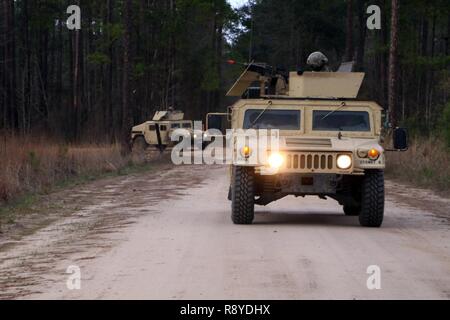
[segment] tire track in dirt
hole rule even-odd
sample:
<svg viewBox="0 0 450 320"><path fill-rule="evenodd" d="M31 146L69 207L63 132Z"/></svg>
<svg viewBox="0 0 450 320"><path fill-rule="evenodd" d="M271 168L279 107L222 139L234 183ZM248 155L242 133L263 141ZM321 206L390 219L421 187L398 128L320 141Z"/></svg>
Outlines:
<svg viewBox="0 0 450 320"><path fill-rule="evenodd" d="M126 229L135 223L140 216L159 214L151 208L154 203L174 200L185 194L188 189L198 183L204 178L201 170L186 170L186 167L162 166L159 170L122 177L108 178L52 194L42 199L41 206L48 210L45 217L39 214L31 214L18 219L16 223L29 229L26 235L20 238L15 237L13 230L2 235L0 250L0 299L18 298L39 292L34 289L43 283L51 284L53 280L45 275L53 272L61 261L70 255L72 261L80 261L94 259L109 251L117 243L126 237Z"/></svg>

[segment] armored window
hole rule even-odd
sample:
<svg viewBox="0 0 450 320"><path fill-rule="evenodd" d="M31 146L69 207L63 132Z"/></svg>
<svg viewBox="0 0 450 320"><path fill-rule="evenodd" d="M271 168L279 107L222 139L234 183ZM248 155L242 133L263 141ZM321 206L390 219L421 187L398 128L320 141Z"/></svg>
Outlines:
<svg viewBox="0 0 450 320"><path fill-rule="evenodd" d="M268 129L291 130L300 130L301 110L274 110L254 109L248 109L245 113L243 128L246 129Z"/></svg>
<svg viewBox="0 0 450 320"><path fill-rule="evenodd" d="M332 112L332 110L317 110L313 112L313 130L324 131L346 131L365 132L370 131L370 126L369 113L362 111L338 111Z"/></svg>
<svg viewBox="0 0 450 320"><path fill-rule="evenodd" d="M183 123L182 126L184 128L191 128L191 124L189 123Z"/></svg>
<svg viewBox="0 0 450 320"><path fill-rule="evenodd" d="M180 128L180 124L178 123L173 123L175 124L171 124L171 128L175 129L176 128Z"/></svg>
<svg viewBox="0 0 450 320"><path fill-rule="evenodd" d="M160 125L160 131L167 131L167 126L165 125Z"/></svg>
<svg viewBox="0 0 450 320"><path fill-rule="evenodd" d="M155 125L151 124L153 125L149 125L149 130L151 131L155 131L156 130Z"/></svg>

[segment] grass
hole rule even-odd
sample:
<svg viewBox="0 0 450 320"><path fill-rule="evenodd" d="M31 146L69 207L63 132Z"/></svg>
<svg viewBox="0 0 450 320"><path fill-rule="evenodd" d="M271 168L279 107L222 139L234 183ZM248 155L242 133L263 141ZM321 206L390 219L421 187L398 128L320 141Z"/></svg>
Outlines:
<svg viewBox="0 0 450 320"><path fill-rule="evenodd" d="M411 141L409 150L405 152L392 152L387 153L387 164L386 173L389 177L413 184L420 187L424 187L432 189L442 194L450 197L450 150L444 141L438 138L416 138Z"/></svg>
<svg viewBox="0 0 450 320"><path fill-rule="evenodd" d="M30 193L23 195L0 206L0 234L2 224L15 224L17 217L22 217L25 215L35 213L45 213L49 209L49 204L42 206L39 205L42 197L51 192L56 192L65 189L85 184L95 180L112 177L133 174L150 171L158 168L162 164L152 163L141 163L137 164L133 163L129 163L128 165L114 172L107 172L75 177L59 182L45 192ZM54 204L50 204L50 207L57 208Z"/></svg>
<svg viewBox="0 0 450 320"><path fill-rule="evenodd" d="M13 223L15 213L25 213L29 211L38 196L63 188L83 183L104 177L129 174L149 169L152 165L130 155L122 155L120 146L116 144L109 145L101 144L91 144L73 145L57 143L44 138L24 138L4 136L0 138L0 222L7 223Z"/></svg>

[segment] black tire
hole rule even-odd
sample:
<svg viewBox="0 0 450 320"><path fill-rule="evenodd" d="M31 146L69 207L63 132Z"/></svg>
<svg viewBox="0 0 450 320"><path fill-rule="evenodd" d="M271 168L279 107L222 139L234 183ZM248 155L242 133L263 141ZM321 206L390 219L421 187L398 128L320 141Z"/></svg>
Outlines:
<svg viewBox="0 0 450 320"><path fill-rule="evenodd" d="M144 137L142 136L138 136L133 140L132 149L133 153L140 154L138 155L144 154L145 150L147 149L148 145Z"/></svg>
<svg viewBox="0 0 450 320"><path fill-rule="evenodd" d="M254 217L254 167L241 167L237 166L233 168L233 176L231 192L232 208L232 220L234 224L252 224Z"/></svg>
<svg viewBox="0 0 450 320"><path fill-rule="evenodd" d="M380 227L383 221L384 215L384 173L380 170L367 170L365 174L362 184L361 212L359 216L359 221L361 226L370 227Z"/></svg>
<svg viewBox="0 0 450 320"><path fill-rule="evenodd" d="M343 210L346 216L359 216L361 211L361 208L356 206L343 205Z"/></svg>

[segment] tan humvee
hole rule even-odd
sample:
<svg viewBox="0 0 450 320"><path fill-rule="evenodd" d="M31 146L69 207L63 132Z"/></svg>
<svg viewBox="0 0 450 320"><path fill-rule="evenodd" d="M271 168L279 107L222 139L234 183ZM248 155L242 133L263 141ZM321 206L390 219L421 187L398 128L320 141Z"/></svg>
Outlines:
<svg viewBox="0 0 450 320"><path fill-rule="evenodd" d="M171 135L174 130L179 129L185 129L193 137L193 122L189 120L183 120L184 116L184 112L168 110L170 111L157 111L154 116L152 121L148 121L139 125L133 127L131 135L133 151L140 152L146 149L150 146L157 148L161 152L167 148L172 146L176 143L171 140Z"/></svg>
<svg viewBox="0 0 450 320"><path fill-rule="evenodd" d="M265 65L251 64L227 94L231 96L242 96L249 86L256 81L260 83L260 97L256 99L241 99L232 106L231 120L233 129L277 129L279 134L279 151L267 150L266 160L253 163L249 160L253 154L260 152L247 145L237 151L238 143L231 143L234 147L229 196L232 203L232 221L237 224L251 224L254 218L254 205L265 205L289 195L300 196L314 195L323 198L330 197L342 204L345 215L358 216L361 226L376 227L381 226L384 214L384 185L385 151L380 144L382 127L382 109L376 102L355 100L364 77L364 73L338 72L308 72L302 73L292 72L284 76L268 72ZM397 129L394 133L394 149L407 149L405 129Z"/></svg>

